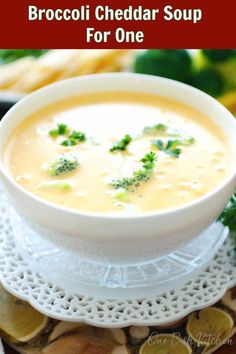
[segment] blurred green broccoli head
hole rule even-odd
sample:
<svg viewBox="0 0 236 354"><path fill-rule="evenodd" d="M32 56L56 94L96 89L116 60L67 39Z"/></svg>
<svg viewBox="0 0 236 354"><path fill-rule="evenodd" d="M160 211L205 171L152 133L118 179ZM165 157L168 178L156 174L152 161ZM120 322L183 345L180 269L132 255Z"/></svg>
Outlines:
<svg viewBox="0 0 236 354"><path fill-rule="evenodd" d="M222 76L219 72L214 69L210 68L204 68L194 73L192 77L191 84L193 86L205 92L214 97L217 97L223 94L224 90L224 80Z"/></svg>
<svg viewBox="0 0 236 354"><path fill-rule="evenodd" d="M66 153L56 157L55 159L44 165L43 166L43 170L49 174L51 176L58 176L72 171L79 167L79 163L77 157L72 154L68 153Z"/></svg>
<svg viewBox="0 0 236 354"><path fill-rule="evenodd" d="M210 62L215 63L217 63L224 62L235 57L236 57L236 50L234 49L223 50L217 49L203 49L202 52L205 58L206 57Z"/></svg>
<svg viewBox="0 0 236 354"><path fill-rule="evenodd" d="M148 50L144 52L139 54L136 58L134 64L134 71L137 73L141 73L146 74L155 75L168 78L183 82L187 82L190 80L192 68L192 60L190 54L185 50L180 49L172 50L159 50Z"/></svg>

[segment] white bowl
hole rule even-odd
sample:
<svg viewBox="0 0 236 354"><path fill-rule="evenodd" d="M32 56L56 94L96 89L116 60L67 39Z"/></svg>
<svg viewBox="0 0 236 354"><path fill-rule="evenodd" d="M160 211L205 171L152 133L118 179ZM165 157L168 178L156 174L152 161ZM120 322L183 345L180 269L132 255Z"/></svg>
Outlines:
<svg viewBox="0 0 236 354"><path fill-rule="evenodd" d="M0 125L0 175L5 189L15 209L34 230L61 247L71 249L80 256L94 260L107 261L119 264L143 262L172 252L196 237L216 219L227 203L236 185L236 123L232 115L218 102L206 94L187 85L174 81L157 77L142 75L124 73L120 74L104 74L87 76L71 79L53 84L37 91L29 95L16 104L5 116ZM200 110L221 127L232 146L233 153L231 170L227 178L216 188L204 196L189 204L159 212L154 212L136 216L111 216L104 214L85 212L62 207L41 199L27 191L15 182L3 163L3 154L4 146L10 134L17 125L28 116L39 109L51 103L59 100L89 92L110 91L125 91L123 90L155 94L168 97L177 100Z"/></svg>

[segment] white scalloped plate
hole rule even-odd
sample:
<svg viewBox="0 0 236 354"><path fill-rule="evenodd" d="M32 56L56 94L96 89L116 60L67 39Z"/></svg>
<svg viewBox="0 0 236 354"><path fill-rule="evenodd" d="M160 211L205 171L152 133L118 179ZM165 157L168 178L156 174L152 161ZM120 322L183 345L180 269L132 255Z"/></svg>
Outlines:
<svg viewBox="0 0 236 354"><path fill-rule="evenodd" d="M233 249L233 239L229 236L214 258L203 271L181 286L172 290L152 293L148 296L133 297L122 299L104 299L90 295L85 295L82 291L72 292L67 289L58 286L57 278L52 282L48 280L46 276L41 276L37 271L33 270L32 265L18 252L9 219L9 205L3 193L0 191L0 279L4 287L10 292L22 299L27 301L39 311L50 317L67 321L85 322L96 326L107 327L122 327L134 324L143 325L159 325L180 319L193 311L211 305L219 300L224 294L226 290L236 284L236 261Z"/></svg>

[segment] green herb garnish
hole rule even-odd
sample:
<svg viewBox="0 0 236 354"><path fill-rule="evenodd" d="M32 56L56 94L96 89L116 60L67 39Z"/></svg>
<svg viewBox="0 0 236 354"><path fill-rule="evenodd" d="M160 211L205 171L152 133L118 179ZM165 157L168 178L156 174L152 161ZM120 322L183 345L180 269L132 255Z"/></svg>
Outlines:
<svg viewBox="0 0 236 354"><path fill-rule="evenodd" d="M123 137L123 138L111 147L109 151L111 152L118 151L125 151L127 146L128 146L128 145L132 140L131 136L127 134Z"/></svg>
<svg viewBox="0 0 236 354"><path fill-rule="evenodd" d="M72 146L76 145L81 142L84 142L86 139L85 133L77 131L72 131L68 139L64 140L61 144L63 146Z"/></svg>
<svg viewBox="0 0 236 354"><path fill-rule="evenodd" d="M182 151L178 146L182 144L181 143L178 139L173 140L169 140L166 142L165 143L162 139L152 140L152 145L156 146L159 150L165 152L166 154L176 158L178 158Z"/></svg>
<svg viewBox="0 0 236 354"><path fill-rule="evenodd" d="M236 194L233 194L233 195L230 200L230 201L220 216L218 220L222 222L224 225L229 227L231 231L235 231L236 233Z"/></svg>
<svg viewBox="0 0 236 354"><path fill-rule="evenodd" d="M77 143L76 139L70 138L66 140L65 140L60 144L63 146L68 146L66 147L70 146L74 146L78 144Z"/></svg>
<svg viewBox="0 0 236 354"><path fill-rule="evenodd" d="M179 140L181 145L189 145L193 144L195 140L194 138L189 136L190 137L180 137L180 138Z"/></svg>
<svg viewBox="0 0 236 354"><path fill-rule="evenodd" d="M59 136L59 135L68 137L69 138L65 140L60 144L63 146L72 146L76 145L80 142L84 142L86 139L86 137L84 133L79 131L71 131L69 127L65 124L58 124L57 127L57 129L54 129L49 131L49 135L54 138Z"/></svg>
<svg viewBox="0 0 236 354"><path fill-rule="evenodd" d="M49 135L52 137L56 137L60 135L65 135L69 134L69 129L66 124L57 124L57 129L54 129L49 131Z"/></svg>
<svg viewBox="0 0 236 354"><path fill-rule="evenodd" d="M44 164L42 167L45 172L47 172L48 175L53 176L58 176L62 174L64 174L76 169L79 165L79 163L77 157L73 155L68 153L68 154L59 155L53 160L48 163Z"/></svg>
<svg viewBox="0 0 236 354"><path fill-rule="evenodd" d="M155 134L160 133L162 134L167 132L168 131L168 127L165 125L161 123L160 123L158 124L157 124L153 126L148 126L144 128L143 133L146 134L150 134L155 135L153 134L157 135Z"/></svg>
<svg viewBox="0 0 236 354"><path fill-rule="evenodd" d="M160 123L153 126L144 127L143 134L148 135L153 135L163 137L171 137L178 138L182 145L190 145L194 143L194 138L188 135L184 132L167 126L164 124Z"/></svg>
<svg viewBox="0 0 236 354"><path fill-rule="evenodd" d="M228 204L224 210L221 214L218 219L224 226L228 226L231 232L236 232L236 189L230 200ZM235 251L236 249L236 237L235 239Z"/></svg>
<svg viewBox="0 0 236 354"><path fill-rule="evenodd" d="M125 177L120 179L116 179L111 182L112 186L117 189L122 188L127 189L131 186L133 186L138 187L140 182L149 180L152 174L153 170L155 166L155 162L157 159L156 154L153 152L149 152L139 161L142 162L142 167L138 170L134 171L132 176L130 177Z"/></svg>

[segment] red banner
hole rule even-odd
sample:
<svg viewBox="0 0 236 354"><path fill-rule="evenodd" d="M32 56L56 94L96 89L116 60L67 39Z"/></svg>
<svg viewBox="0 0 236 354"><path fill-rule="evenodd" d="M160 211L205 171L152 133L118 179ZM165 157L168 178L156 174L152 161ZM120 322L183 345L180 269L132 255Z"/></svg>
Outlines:
<svg viewBox="0 0 236 354"><path fill-rule="evenodd" d="M108 1L86 0L17 0L11 1L2 0L0 6L0 48L46 48L145 48L231 48L236 47L235 29L236 25L236 0L219 1L211 0L161 0L157 1L151 0L142 0L138 1L130 0Z"/></svg>

